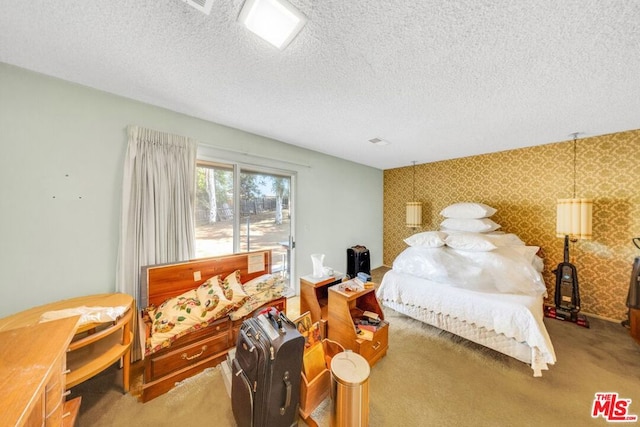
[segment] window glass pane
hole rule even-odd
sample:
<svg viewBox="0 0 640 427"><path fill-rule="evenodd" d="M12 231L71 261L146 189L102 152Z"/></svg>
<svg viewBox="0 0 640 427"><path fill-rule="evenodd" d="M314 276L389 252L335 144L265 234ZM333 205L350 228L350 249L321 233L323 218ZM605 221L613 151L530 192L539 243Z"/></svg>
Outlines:
<svg viewBox="0 0 640 427"><path fill-rule="evenodd" d="M290 177L243 170L240 175L240 251L249 251L267 249L272 249L272 264L273 272L282 272L286 277L290 273L290 254L289 245L291 230L290 203Z"/></svg>
<svg viewBox="0 0 640 427"><path fill-rule="evenodd" d="M233 203L234 199L233 186L233 169L232 165L214 164L199 164L197 168L196 213L196 258L229 254L233 253Z"/></svg>

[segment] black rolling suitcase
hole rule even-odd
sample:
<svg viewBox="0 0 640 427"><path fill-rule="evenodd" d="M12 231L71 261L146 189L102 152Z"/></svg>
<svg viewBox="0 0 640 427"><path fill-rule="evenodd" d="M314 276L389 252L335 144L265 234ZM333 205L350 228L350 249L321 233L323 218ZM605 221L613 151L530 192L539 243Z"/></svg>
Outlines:
<svg viewBox="0 0 640 427"><path fill-rule="evenodd" d="M347 249L347 275L352 278L356 277L357 273L362 272L369 274L371 273L370 268L370 254L368 249L365 246L357 245Z"/></svg>
<svg viewBox="0 0 640 427"><path fill-rule="evenodd" d="M238 427L287 427L297 425L303 352L305 340L291 321L272 307L267 312L246 320L242 324L238 336L235 357L232 363L232 411Z"/></svg>

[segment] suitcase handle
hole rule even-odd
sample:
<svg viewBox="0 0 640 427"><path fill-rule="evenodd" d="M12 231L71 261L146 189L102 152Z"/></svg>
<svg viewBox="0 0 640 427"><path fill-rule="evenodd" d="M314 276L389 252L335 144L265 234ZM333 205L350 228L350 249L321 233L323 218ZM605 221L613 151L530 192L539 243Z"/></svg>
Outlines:
<svg viewBox="0 0 640 427"><path fill-rule="evenodd" d="M295 323L288 318L283 312L280 312L279 315L280 319L282 319L282 320L290 325L295 328L296 327Z"/></svg>
<svg viewBox="0 0 640 427"><path fill-rule="evenodd" d="M268 311L267 316L271 321L275 323L275 325L278 330L280 334L285 334L286 332L283 326L282 321L279 315L274 315L272 311L270 311L272 310Z"/></svg>
<svg viewBox="0 0 640 427"><path fill-rule="evenodd" d="M291 402L291 396L292 388L291 383L289 380L289 372L285 371L284 375L283 380L285 384L286 392L285 402L283 407L280 408L280 414L283 415L285 414L287 408L290 406Z"/></svg>
<svg viewBox="0 0 640 427"><path fill-rule="evenodd" d="M246 348L246 351L247 349L249 353L253 352L255 350L255 346L249 339L244 330L241 329L240 332L241 338L244 342L248 344L249 348Z"/></svg>

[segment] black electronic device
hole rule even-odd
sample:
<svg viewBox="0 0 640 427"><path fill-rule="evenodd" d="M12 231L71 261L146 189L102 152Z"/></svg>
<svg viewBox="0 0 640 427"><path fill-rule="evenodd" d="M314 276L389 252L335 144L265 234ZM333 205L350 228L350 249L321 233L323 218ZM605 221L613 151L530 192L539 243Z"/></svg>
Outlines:
<svg viewBox="0 0 640 427"><path fill-rule="evenodd" d="M544 313L546 317L570 321L584 327L589 327L588 319L584 315L579 314L580 308L580 296L577 269L569 260L569 237L565 235L564 246L564 259L553 272L556 274L556 283L554 303L556 307L546 307Z"/></svg>
<svg viewBox="0 0 640 427"><path fill-rule="evenodd" d="M347 276L351 279L356 277L359 272L362 272L370 275L371 271L370 266L370 251L364 246L358 244L347 249Z"/></svg>

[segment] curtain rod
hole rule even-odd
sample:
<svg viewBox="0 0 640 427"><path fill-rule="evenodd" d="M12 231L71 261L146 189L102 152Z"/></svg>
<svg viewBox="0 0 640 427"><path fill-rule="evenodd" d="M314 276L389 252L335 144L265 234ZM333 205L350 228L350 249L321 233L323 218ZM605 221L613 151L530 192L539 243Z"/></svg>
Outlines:
<svg viewBox="0 0 640 427"><path fill-rule="evenodd" d="M263 159L291 164L308 168L311 168L311 166L307 164L297 162L264 155L259 154L255 154L245 151L237 150L230 148L223 147L217 146L209 143L203 142L199 142L204 146L215 149L219 150L247 156L250 156Z"/></svg>

